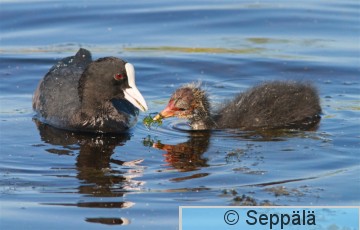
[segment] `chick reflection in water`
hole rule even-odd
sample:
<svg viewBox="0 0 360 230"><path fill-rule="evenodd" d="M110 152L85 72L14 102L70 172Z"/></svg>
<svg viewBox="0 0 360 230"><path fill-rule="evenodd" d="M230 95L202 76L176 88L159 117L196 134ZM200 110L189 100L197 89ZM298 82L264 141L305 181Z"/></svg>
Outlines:
<svg viewBox="0 0 360 230"><path fill-rule="evenodd" d="M86 133L75 133L55 128L34 120L40 133L41 139L46 143L51 144L51 148L46 149L48 153L63 155L71 155L78 154L76 162L77 177L80 185L76 188L80 194L85 194L84 201L76 203L47 203L47 205L53 205L74 206L84 208L127 208L132 207L135 203L128 201L118 201L118 198L113 201L101 202L86 202L86 197L118 197L123 197L127 191L139 189L143 182L132 179L139 176L139 175L132 172L131 169L121 170L121 167L112 169L111 165L114 164L121 166L135 166L143 161L141 159L128 162L115 159L112 156L116 147L124 145L126 141L130 140L130 134L125 134L112 136L110 135L98 135ZM93 222L105 224L128 224L130 221L124 218L100 217L85 218L87 222ZM66 173L73 167L68 167L61 169ZM64 175L59 173L58 177L64 177ZM68 185L63 186L68 190Z"/></svg>
<svg viewBox="0 0 360 230"><path fill-rule="evenodd" d="M190 132L189 140L185 142L174 145L164 144L160 141L156 141L152 140L150 136L144 140L144 145L152 147L165 151L164 157L164 161L167 162L167 165L182 172L193 171L198 169L202 167L208 167L207 159L203 157L203 153L206 152L209 146L211 133L207 131L202 131L198 132Z"/></svg>

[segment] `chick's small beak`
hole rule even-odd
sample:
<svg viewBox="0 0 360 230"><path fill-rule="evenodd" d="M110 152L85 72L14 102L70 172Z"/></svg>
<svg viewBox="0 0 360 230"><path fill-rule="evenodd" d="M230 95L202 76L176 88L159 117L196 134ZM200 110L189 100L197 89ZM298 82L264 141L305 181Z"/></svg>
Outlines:
<svg viewBox="0 0 360 230"><path fill-rule="evenodd" d="M162 118L162 117L161 113L157 114L153 119L154 121L158 120L161 120Z"/></svg>
<svg viewBox="0 0 360 230"><path fill-rule="evenodd" d="M158 114L152 119L155 120L155 121L161 119L175 116L175 112L176 112L174 105L174 103L171 99L165 109Z"/></svg>

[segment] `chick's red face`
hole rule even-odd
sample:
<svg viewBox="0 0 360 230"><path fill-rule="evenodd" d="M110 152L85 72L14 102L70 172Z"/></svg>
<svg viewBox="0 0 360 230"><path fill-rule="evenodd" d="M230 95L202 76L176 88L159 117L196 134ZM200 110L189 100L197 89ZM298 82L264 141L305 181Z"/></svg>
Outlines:
<svg viewBox="0 0 360 230"><path fill-rule="evenodd" d="M166 107L160 114L163 118L175 116L181 118L189 118L192 114L194 108L193 107L193 98L192 91L189 89L178 89L172 96L168 103Z"/></svg>

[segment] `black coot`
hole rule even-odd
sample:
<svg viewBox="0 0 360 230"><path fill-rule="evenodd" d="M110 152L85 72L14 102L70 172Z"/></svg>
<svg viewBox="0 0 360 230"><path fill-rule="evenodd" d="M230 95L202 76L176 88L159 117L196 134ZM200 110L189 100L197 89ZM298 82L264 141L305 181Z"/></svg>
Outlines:
<svg viewBox="0 0 360 230"><path fill-rule="evenodd" d="M136 120L139 110L146 111L147 107L145 100L135 85L135 71L133 65L115 57L107 57L92 61L91 54L87 49L80 49L75 56L64 58L52 67L39 84L33 96L33 108L37 113L37 118L43 122L58 128L76 131L95 132L103 133L112 132L124 132L136 123Z"/></svg>

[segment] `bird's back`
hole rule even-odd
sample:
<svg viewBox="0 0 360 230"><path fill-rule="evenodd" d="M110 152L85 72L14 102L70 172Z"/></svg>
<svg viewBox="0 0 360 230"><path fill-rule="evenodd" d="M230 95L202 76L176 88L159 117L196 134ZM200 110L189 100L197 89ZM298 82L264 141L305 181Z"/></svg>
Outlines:
<svg viewBox="0 0 360 230"><path fill-rule="evenodd" d="M254 87L238 95L231 101L219 110L216 122L219 128L265 129L280 128L301 128L301 126L312 125L318 122L320 118L321 109L317 90L310 84L306 83L285 81L285 82L274 81L264 83Z"/></svg>
<svg viewBox="0 0 360 230"><path fill-rule="evenodd" d="M79 108L80 104L78 92L78 85L79 79L87 66L87 65L91 63L91 56L90 52L84 49L80 49L75 56L64 58L52 67L39 84L34 94L33 101L33 108L38 113L40 120L60 128L64 126L69 126L69 122L72 120L74 115Z"/></svg>

